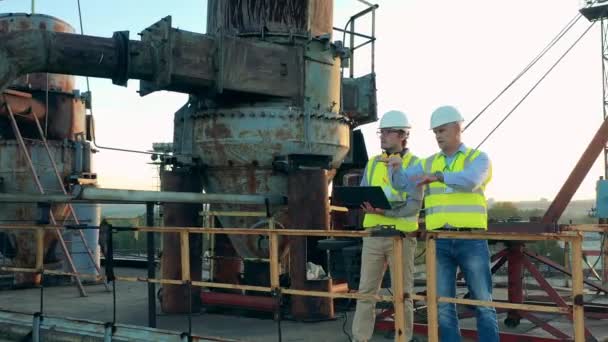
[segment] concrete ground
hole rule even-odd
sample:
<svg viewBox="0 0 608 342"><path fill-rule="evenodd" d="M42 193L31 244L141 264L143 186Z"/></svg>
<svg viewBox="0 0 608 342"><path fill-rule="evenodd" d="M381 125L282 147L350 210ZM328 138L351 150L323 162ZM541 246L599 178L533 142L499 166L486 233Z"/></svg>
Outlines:
<svg viewBox="0 0 608 342"><path fill-rule="evenodd" d="M44 289L44 312L49 315L86 319L106 322L112 320L112 294L105 291L103 285L91 285L86 287L89 297L80 297L75 286L49 287ZM211 336L242 341L277 341L277 323L268 318L257 318L225 314L197 313L192 317L193 333L202 336ZM337 313L339 318L333 321L310 323L283 321L281 326L283 341L298 342L311 341L315 342L348 341L343 329L350 333L354 311L346 312L349 321L344 321L344 312ZM146 326L147 322L147 287L146 283L117 282L117 323ZM24 289L20 290L0 291L0 310L7 310L31 313L39 311L40 301L40 289ZM188 326L187 316L158 314L158 328L187 332ZM531 323L524 320L516 329L508 329L502 322L506 314L499 315L501 331L532 334L550 337L549 333L533 328ZM595 336L604 341L608 337L608 322L588 319L587 325ZM543 319L550 319L554 326L569 334L572 330L571 323L564 318L547 316ZM117 273L131 276L144 275L145 271L133 269L119 269ZM462 319L460 326L464 328L475 328L475 319ZM377 332L371 341L391 341L381 332ZM495 292L497 298L506 297L506 290L498 288ZM424 341L426 337L418 336L420 341Z"/></svg>

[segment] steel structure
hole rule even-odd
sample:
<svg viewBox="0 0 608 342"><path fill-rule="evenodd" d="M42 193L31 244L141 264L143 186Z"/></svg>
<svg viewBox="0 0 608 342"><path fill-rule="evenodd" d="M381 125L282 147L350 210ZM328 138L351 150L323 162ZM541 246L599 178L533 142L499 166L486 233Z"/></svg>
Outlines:
<svg viewBox="0 0 608 342"><path fill-rule="evenodd" d="M0 201L47 202L97 201L147 203L149 226L153 203L164 203L166 225L196 226L202 203L212 203L211 211L269 210L270 202L288 205L286 210L276 212L272 222L295 228L306 226L317 230L289 240L289 245L279 240L278 233L269 233L268 244L260 244L259 231L248 229L260 225L260 216L214 215L214 223L222 227L238 227L240 235L232 234L214 244L215 254L227 257L216 262L214 278L229 289L246 288L256 291L282 291L286 294L305 296L292 301L291 312L296 318L333 317L332 300L310 299L305 290L326 298L353 298L349 294L335 293L331 296L321 296L319 290L332 291L332 282L312 284L304 278L306 257L311 254L312 236L328 236L329 208L327 201L327 184L338 173L338 182L354 180L353 174L342 165L355 165L353 130L358 125L376 120L374 51L372 47L372 74L354 79L354 65L355 37L365 38L373 46L375 39L375 5L353 16L342 32L351 36L348 49L341 40L332 43L333 3L325 0L292 0L264 2L250 0L234 2L210 0L208 6L207 35L173 29L170 16L141 31L142 40L131 40L127 31L115 32L112 39L41 30L0 33L0 92L21 76L36 72L49 72L109 78L117 85L126 85L128 79L139 79L141 96L160 90L176 91L191 94L189 101L175 115L172 154L161 162L172 167L161 174L163 192L133 192L86 188L76 195L61 194L42 197L25 194L0 194ZM188 235L189 230L169 231L164 236L162 278L181 278L177 281L163 281L163 310L167 312L189 312L196 310L198 294L192 284L213 287L213 282L200 282L201 240ZM560 234L557 221L598 155L607 148L608 125L605 121L540 222L490 226L490 231ZM576 322L577 341L585 331L581 321L583 304L578 296L571 306L556 294L528 259L545 260L524 250L523 243L515 241L508 249L493 256L495 269L509 262L510 302L522 304L521 273L525 265L558 305L550 311L568 313ZM267 265L270 282L261 287L238 283L239 264L227 260L234 256L272 259ZM512 323L522 316L540 324L556 337L565 338L563 334L524 311L528 306L492 303L509 311ZM290 258L290 280L298 289L282 289L279 283L278 257L286 253ZM372 13L372 36L355 33L355 20L368 13ZM431 300L429 314L436 317L436 301L451 301L434 297L434 281L431 277L427 298L411 294L416 298ZM606 15L606 5L582 10L598 18ZM149 325L155 326L155 300L149 299ZM44 113L39 102L32 101L30 110L35 117ZM209 301L235 301L232 296L206 296ZM155 240L148 234L148 252L154 251ZM436 340L436 321L433 317L428 323ZM154 281L147 281L150 298L155 292ZM580 295L578 264L575 296ZM343 78L341 70L349 65L349 78ZM148 278L155 278L155 270L149 266ZM605 292L604 288L592 283L595 288ZM215 230L196 231L217 234ZM269 307L268 301L262 301L261 306ZM297 231L281 235L299 235ZM431 241L429 254L434 255ZM434 273L432 261L429 274ZM148 255L150 266L154 258Z"/></svg>

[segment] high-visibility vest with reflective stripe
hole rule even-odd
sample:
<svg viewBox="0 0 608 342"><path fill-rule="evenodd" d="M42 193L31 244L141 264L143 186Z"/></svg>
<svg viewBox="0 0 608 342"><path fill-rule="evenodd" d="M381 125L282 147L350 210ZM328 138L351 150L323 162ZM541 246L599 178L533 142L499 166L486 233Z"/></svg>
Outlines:
<svg viewBox="0 0 608 342"><path fill-rule="evenodd" d="M398 191L392 187L389 178L387 163L379 161L384 156L376 156L369 161L367 165L367 181L370 186L381 186L387 198L391 204L398 202L405 202L408 196L407 192ZM395 226L397 230L408 232L414 231L418 229L418 213L409 217L388 217L383 215L371 214L365 214L363 225L364 228L372 228L381 225ZM418 162L418 158L407 152L403 157L403 167L406 168Z"/></svg>
<svg viewBox="0 0 608 342"><path fill-rule="evenodd" d="M470 228L487 229L487 202L484 193L485 188L491 179L491 166L487 178L481 186L473 191L466 192L451 188L440 182L433 182L426 186L425 193L425 222L427 230L433 230L447 226L459 228ZM432 174L439 171L442 172L448 171L457 172L463 171L469 164L479 156L480 151L476 150L469 149L464 153L458 153L452 162L451 169L446 163L445 155L438 153L422 161L423 172Z"/></svg>

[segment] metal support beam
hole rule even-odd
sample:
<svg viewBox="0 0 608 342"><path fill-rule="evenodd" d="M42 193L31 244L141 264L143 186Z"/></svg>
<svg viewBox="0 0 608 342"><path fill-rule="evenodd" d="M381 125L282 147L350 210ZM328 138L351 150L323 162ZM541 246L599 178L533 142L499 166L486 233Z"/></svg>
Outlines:
<svg viewBox="0 0 608 342"><path fill-rule="evenodd" d="M510 303L523 303L524 298L523 281L523 260L524 256L523 254L524 244L517 241L511 241L508 248L509 252L507 257L508 261L508 298ZM510 310L507 315L505 322L508 326L516 326L519 322L521 318L517 310Z"/></svg>
<svg viewBox="0 0 608 342"><path fill-rule="evenodd" d="M148 278L156 278L155 251L154 231L146 233L147 241L147 258ZM156 328L156 295L155 284L149 281L148 286L148 326L152 328ZM154 226L154 203L146 203L146 225L150 227Z"/></svg>
<svg viewBox="0 0 608 342"><path fill-rule="evenodd" d="M572 276L572 273L560 265L557 264L550 259L528 250L524 250L524 253L529 257L536 260L541 262L550 267L556 270L569 276ZM608 294L608 288L600 286L589 280L584 280L584 284L585 284L597 290L597 291L601 291Z"/></svg>
<svg viewBox="0 0 608 342"><path fill-rule="evenodd" d="M287 203L285 197L271 194L265 195L216 194L188 192L158 191L125 190L121 189L107 189L84 186L80 188L76 187L74 195L60 195L16 194L0 193L0 203L43 203L47 202L54 203L86 202L95 203L139 203L143 204L148 203L190 203L194 204L213 203L254 204L263 205L267 199L274 205L282 205Z"/></svg>
<svg viewBox="0 0 608 342"><path fill-rule="evenodd" d="M297 229L306 227L310 229L329 230L329 204L327 200L327 180L326 171L322 169L297 169L290 172L288 176L288 197L290 204L288 208L289 228ZM291 237L289 241L290 251L289 257L290 263L290 270L291 288L302 290L330 290L332 280L323 280L307 281L306 276L306 266L307 260L322 265L320 261L310 259L313 254L308 251L314 241L309 237ZM333 302L326 298L313 298L298 296L292 298L291 312L295 319L301 320L325 318L333 318L334 314Z"/></svg>
<svg viewBox="0 0 608 342"><path fill-rule="evenodd" d="M163 248L161 262L162 277L166 279L181 279L186 276L189 281L201 281L202 271L202 234L190 234L185 242L180 234L188 232L184 229L179 233L163 233ZM191 310L197 313L200 309L200 288L196 287L192 289L191 297L189 298L189 285L163 285L161 306L164 313L187 313ZM182 191L202 191L202 186L199 175L195 172L187 169L167 171L161 171L161 186L163 190ZM164 205L163 209L165 226L193 226L197 225L200 212L202 208L202 204L182 204L170 203ZM186 243L188 251L183 251L189 258L188 262L184 263L181 247ZM184 264L188 265L189 270L181 268ZM193 303L190 308L189 303Z"/></svg>
<svg viewBox="0 0 608 342"><path fill-rule="evenodd" d="M608 120L604 120L583 154L548 209L543 218L542 222L547 224L552 223L556 223L561 216L570 201L594 163L597 158L604 149L608 141Z"/></svg>

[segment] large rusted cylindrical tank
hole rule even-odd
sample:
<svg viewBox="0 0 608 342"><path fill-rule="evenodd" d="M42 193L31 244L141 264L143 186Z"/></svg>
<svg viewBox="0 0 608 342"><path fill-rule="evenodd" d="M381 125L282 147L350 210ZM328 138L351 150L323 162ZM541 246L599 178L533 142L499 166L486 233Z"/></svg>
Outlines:
<svg viewBox="0 0 608 342"><path fill-rule="evenodd" d="M208 4L208 34L222 34L292 46L304 56L301 67L304 93L300 98L279 101L275 99L227 97L223 104L193 111L189 116L192 127L192 154L200 158L206 166L205 187L208 192L217 193L278 194L287 196L287 173L278 169L288 165L288 156L297 155L326 158L332 168L338 168L348 151L350 143L350 128L345 117L340 114L340 67L341 61L336 52L336 47L329 43L333 24L333 1L317 0L251 1L226 1L210 0ZM260 244L257 237L231 235L230 239L239 255L243 257L268 257L267 244ZM219 217L224 227L252 227L260 222L256 218ZM264 210L251 207L223 206L224 210ZM181 123L176 121L176 141L181 140Z"/></svg>
<svg viewBox="0 0 608 342"><path fill-rule="evenodd" d="M38 189L31 172L29 164L16 140L0 140L0 192L11 193L38 193ZM47 151L42 143L34 142L28 142L26 145L41 183L48 193L53 194L61 193L61 188L50 162ZM35 265L36 246L35 234L31 231L13 231L6 236L16 250L16 254L12 261L16 267L31 267ZM0 224L35 224L39 217L39 212L36 204L16 203L5 203L0 206ZM62 177L66 177L72 174L74 150L71 143L50 141L48 143L59 172ZM54 232L48 231L45 235L45 253L48 257L46 261L48 267L61 267L61 261L55 251L57 247L57 238ZM21 286L32 285L40 280L31 273L18 273L15 277L15 283ZM52 205L52 211L58 222L63 222L67 217L66 206L62 204Z"/></svg>
<svg viewBox="0 0 608 342"><path fill-rule="evenodd" d="M298 72L302 93L292 98L252 95L241 95L221 91L222 70L231 68L230 62L239 55L227 57L216 63L218 82L217 93L191 96L189 103L176 113L174 131L174 151L176 155L191 157L203 165L201 177L204 190L209 193L262 194L288 196L288 175L296 165L295 161L302 161L306 167L309 162L324 168L338 168L348 152L350 144L350 126L348 120L341 112L341 60L338 46L331 44L333 20L333 0L208 0L207 34L214 35L220 47L224 36L238 37L259 45L278 44L289 47L299 64ZM228 235L235 253L242 258L268 258L268 242L264 237ZM260 228L267 225L266 218L224 216L218 215L222 227ZM238 265L220 264L221 258L216 261L215 279L224 282L239 281ZM222 211L265 211L264 206L223 204L212 208ZM288 227L287 211L273 212L279 227ZM179 245L175 242L164 244L163 254L179 255ZM215 250L219 255L232 250L223 243ZM281 239L281 256L288 251L286 239ZM240 75L234 71L230 77L248 77L245 69ZM162 277L172 276L171 270L165 269ZM332 181L324 177L322 182Z"/></svg>
<svg viewBox="0 0 608 342"><path fill-rule="evenodd" d="M10 119L9 112L13 112L21 135L26 138L25 145L46 194L61 194L69 176L77 176L82 172L91 172L89 165L83 161L91 161L91 148L75 148L89 145L83 140L86 135L85 114L85 102L74 89L74 77L69 75L47 74L27 74L12 83L6 92L0 95L0 192L15 193L40 193L28 161L19 144ZM60 19L45 15L14 14L0 14L0 33L24 30L43 30L74 33L74 28ZM36 252L34 233L22 231L2 235L2 242L11 244L10 251L14 251L11 262L18 267L34 267ZM17 203L0 205L0 224L33 224L39 219L39 213L36 205ZM46 267L62 268L65 260L62 253L58 251L58 241L54 231L45 234L45 259ZM48 140L48 147L62 182L57 179L49 154L44 146L32 115L37 117ZM52 205L52 211L58 223L62 223L67 219L71 219L64 204ZM30 274L16 274L15 283L20 286L35 285L40 279ZM96 221L99 212L95 211L92 220ZM69 250L72 247L67 237Z"/></svg>
<svg viewBox="0 0 608 342"><path fill-rule="evenodd" d="M43 125L49 139L66 139L75 140L77 136L85 132L85 107L83 99L74 92L74 76L57 74L33 73L20 77L11 84L8 88L19 92L5 94L6 101L10 104L20 123L23 123L23 135L30 138L37 138L37 131L31 117L31 113L35 113ZM25 30L44 30L71 33L75 32L74 28L65 22L55 17L39 14L9 13L0 15L0 33L4 33ZM6 138L14 138L8 124L8 112L4 105L4 97L0 96L0 135Z"/></svg>

